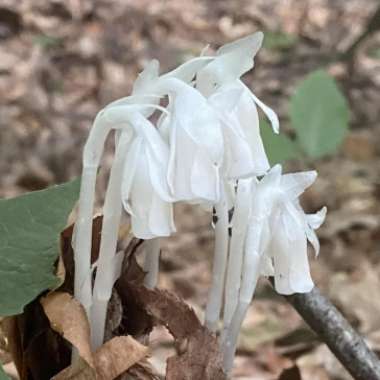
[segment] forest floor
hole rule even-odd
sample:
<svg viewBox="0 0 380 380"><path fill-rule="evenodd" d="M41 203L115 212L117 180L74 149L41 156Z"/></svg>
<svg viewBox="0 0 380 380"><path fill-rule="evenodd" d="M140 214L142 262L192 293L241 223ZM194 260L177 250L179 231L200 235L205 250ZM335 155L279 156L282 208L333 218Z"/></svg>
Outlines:
<svg viewBox="0 0 380 380"><path fill-rule="evenodd" d="M311 70L324 67L334 76L349 102L351 112L349 133L335 155L316 161L286 163L286 168L294 170L317 168L319 176L314 187L305 194L302 202L309 213L327 205L328 217L320 231L321 251L317 260L311 260L314 281L367 339L373 348L380 352L380 278L380 36L376 34L362 44L351 66L331 59L348 47L365 26L379 1L341 0L261 0L251 1L175 0L161 1L139 0L73 0L69 1L19 0L1 0L0 8L0 197L9 197L65 181L79 175L81 170L81 151L93 119L99 109L114 99L129 94L136 75L151 58L160 59L162 72L169 70L188 58L199 54L205 45L210 44L212 48L256 30L267 32L267 42L259 53L253 71L243 79L263 101L278 112L283 130L291 135L288 119L289 98L298 82ZM326 348L310 331L291 307L271 290L263 279L242 329L234 374L235 379L277 379L282 370L296 364L305 380L350 379ZM160 279L160 285L183 297L201 317L207 297L212 259L213 232L210 223L210 215L193 206L179 205L176 211L177 235L164 241ZM166 358L174 352L170 336L161 328L152 334L152 362L160 373L164 374ZM104 190L112 155L111 143L103 162L99 192ZM7 354L0 350L0 358L7 361ZM5 367L12 372L12 362Z"/></svg>

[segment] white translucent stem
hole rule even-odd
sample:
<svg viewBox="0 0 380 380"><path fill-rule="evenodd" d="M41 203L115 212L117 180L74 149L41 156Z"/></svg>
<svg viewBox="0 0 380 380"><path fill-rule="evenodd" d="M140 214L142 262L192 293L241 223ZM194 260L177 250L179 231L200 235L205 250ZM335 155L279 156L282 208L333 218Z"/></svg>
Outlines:
<svg viewBox="0 0 380 380"><path fill-rule="evenodd" d="M217 221L215 225L215 235L214 258L212 278L212 282L207 305L206 307L205 324L210 331L216 331L220 316L225 278L225 274L228 255L228 229L229 225L228 216L228 207L224 189L223 186L220 193L220 201L215 206Z"/></svg>
<svg viewBox="0 0 380 380"><path fill-rule="evenodd" d="M224 311L223 318L223 329L221 339L222 343L226 336L228 330L231 323L232 317L238 303L239 291L241 283L243 256L244 247L247 227L250 210L251 187L252 179L239 180L238 184L232 224L232 234L230 244L230 251L228 261L226 278L225 291Z"/></svg>
<svg viewBox="0 0 380 380"><path fill-rule="evenodd" d="M243 272L238 304L236 308L228 331L224 342L223 343L223 367L227 374L230 372L232 368L238 340L239 332L255 290L259 273L261 255L259 251L262 226L262 222L257 222L259 223L250 226L247 236L244 258Z"/></svg>
<svg viewBox="0 0 380 380"><path fill-rule="evenodd" d="M143 268L146 273L144 280L144 285L148 288L152 289L156 287L158 282L159 267L160 251L160 238L153 238L144 242L145 248L145 255Z"/></svg>
<svg viewBox="0 0 380 380"><path fill-rule="evenodd" d="M79 202L78 217L75 226L75 230L73 242L75 266L74 289L74 294L77 299L84 307L88 315L92 300L91 287L91 244L93 207L95 192L96 175L97 167L84 167L82 174L81 181L80 198Z"/></svg>
<svg viewBox="0 0 380 380"><path fill-rule="evenodd" d="M101 117L101 113L99 113L96 118L85 146L83 154L83 168L81 180L81 185L78 209L78 216L75 225L75 231L73 239L73 245L75 265L74 288L74 295L79 302L83 305L89 318L92 299L91 276L91 253L92 231L92 222L95 194L96 177L100 159L103 151L105 140L109 132L110 128L103 128L100 121Z"/></svg>
<svg viewBox="0 0 380 380"><path fill-rule="evenodd" d="M130 140L130 135L126 132L121 132L116 148L114 161L112 166L103 209L103 219L101 235L101 239L93 296L93 304L91 312L91 329L93 349L97 349L103 343L108 301L111 296L116 274L119 273L119 269L114 266L119 265L119 261L115 259L118 235L122 209L121 190L122 176L127 152Z"/></svg>

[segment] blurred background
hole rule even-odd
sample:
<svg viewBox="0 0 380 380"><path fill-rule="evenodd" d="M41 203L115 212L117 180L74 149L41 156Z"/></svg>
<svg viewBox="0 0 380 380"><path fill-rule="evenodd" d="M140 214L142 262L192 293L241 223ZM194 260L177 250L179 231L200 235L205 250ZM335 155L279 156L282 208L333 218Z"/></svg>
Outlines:
<svg viewBox="0 0 380 380"><path fill-rule="evenodd" d="M10 197L71 179L81 173L81 151L93 119L100 108L116 98L128 95L134 80L149 59L158 58L162 73L197 55L209 43L212 50L224 43L258 30L265 32L265 42L255 61L255 69L244 77L244 81L262 100L276 111L280 118L283 137L275 138L263 120L263 135L272 163L282 162L287 170L318 169L318 182L304 195L303 202L306 211L314 212L326 204L328 208L327 221L319 231L321 251L318 261L311 258L314 281L367 339L370 345L380 353L380 126L380 4L378 0L172 0L165 1L143 0L0 0L0 197ZM275 294L263 278L242 330L234 375L236 379L276 379L284 369L296 365L305 380L350 379L326 348L311 332L288 304ZM192 305L201 317L207 297L212 257L213 235L208 214L195 207L179 205L176 212L177 235L164 241L160 285L174 291ZM165 371L165 358L173 352L170 336L158 329L152 336L154 365L161 374ZM102 163L99 185L100 202L107 178L107 169L112 161L112 140ZM6 363L10 359L0 347L0 359Z"/></svg>

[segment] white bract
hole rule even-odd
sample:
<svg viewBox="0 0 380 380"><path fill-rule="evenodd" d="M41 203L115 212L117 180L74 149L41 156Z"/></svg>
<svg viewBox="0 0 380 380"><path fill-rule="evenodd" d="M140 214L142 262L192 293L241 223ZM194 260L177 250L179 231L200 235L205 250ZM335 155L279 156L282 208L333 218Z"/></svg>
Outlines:
<svg viewBox="0 0 380 380"><path fill-rule="evenodd" d="M225 336L225 343L224 362L226 370L230 370L235 350L239 330L253 296L259 275L274 276L276 290L282 294L304 293L312 290L313 284L310 274L307 252L307 239L311 242L318 255L319 245L314 229L319 227L323 222L326 212L326 207L312 215L306 215L299 204L298 198L316 179L317 173L313 171L282 175L282 169L280 165L276 165L260 181L254 180L252 194L250 201L250 213L245 240L244 259L241 283L239 293L239 301Z"/></svg>
<svg viewBox="0 0 380 380"><path fill-rule="evenodd" d="M206 309L205 324L213 331L217 330L224 298L224 309L222 338L225 370L231 369L238 333L260 275L273 276L276 290L283 294L310 291L313 287L307 255L307 240L311 243L318 255L319 243L314 231L324 220L326 208L313 215L306 215L299 204L299 195L316 180L316 171L283 175L279 164L271 169L260 134L258 106L269 119L275 133L279 133L279 122L275 113L257 98L241 80L241 76L253 68L255 56L262 44L263 34L259 32L223 46L214 55L194 58L168 73L159 75L159 62L152 59L135 81L131 95L112 102L99 112L94 122L83 152L83 168L78 216L73 243L75 256L75 296L83 304L90 319L93 349L99 347L103 342L107 308L114 284L120 274L123 255L117 252L117 239L123 207L130 216L132 233L135 237L146 240L144 267L148 273L144 283L151 289L157 284L160 250L160 238L170 236L175 230L173 215L174 202L182 201L215 209L215 249L211 288ZM106 138L113 129L115 133L115 153L105 197L99 259L91 266L91 239L96 177ZM92 269L96 268L95 282L92 288Z"/></svg>

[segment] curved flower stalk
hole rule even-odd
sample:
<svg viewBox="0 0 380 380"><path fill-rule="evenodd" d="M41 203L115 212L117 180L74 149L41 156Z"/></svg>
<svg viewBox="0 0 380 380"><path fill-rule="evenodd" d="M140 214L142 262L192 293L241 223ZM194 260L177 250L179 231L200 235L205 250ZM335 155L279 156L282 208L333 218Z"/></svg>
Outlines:
<svg viewBox="0 0 380 380"><path fill-rule="evenodd" d="M114 281L117 272L114 268L118 267L114 253L116 249L117 233L120 220L121 206L121 176L127 151L135 131L130 130L130 126L139 122L140 118L145 119L139 112L152 108L156 109L161 107L149 104L141 104L137 105L131 105L110 107L103 110L97 115L84 149L83 158L83 167L79 205L78 219L75 228L75 235L73 243L76 269L75 274L75 288L74 293L77 299L83 304L90 319L91 319L92 294L91 283L91 249L92 219L96 176L105 141L111 129L124 129L129 130L119 137L113 166L111 170L110 180L107 191L104 209L104 221L102 229L102 235L97 274L98 284L104 284L96 287L96 294L102 294L101 299L107 298ZM157 138L161 137L157 134Z"/></svg>
<svg viewBox="0 0 380 380"><path fill-rule="evenodd" d="M277 165L255 186L254 195L251 201L251 210L248 228L245 240L245 250L239 301L234 313L229 331L224 342L224 366L227 372L231 370L239 331L253 295L259 275L275 274L275 289L282 294L287 294L308 292L314 287L310 274L307 253L307 239L313 244L314 248L318 249L317 239L313 229L320 226L325 218L326 208L311 216L304 213L298 202L298 197L316 180L316 171L281 175L281 166Z"/></svg>
<svg viewBox="0 0 380 380"><path fill-rule="evenodd" d="M121 212L121 202L123 201L126 209L131 213L133 234L137 237L146 239L158 236L169 236L175 229L172 214L172 205L168 187L164 179L167 168L168 158L168 148L152 124L137 110L139 106L115 106L106 109L103 115L105 122L116 127L124 124L133 128L130 132L125 128L120 135L112 168L105 201L101 243L93 294L93 304L91 312L93 332L93 347L99 347L103 341L107 305L111 295L113 284L119 275L120 263L115 255ZM128 133L132 135L128 139Z"/></svg>

